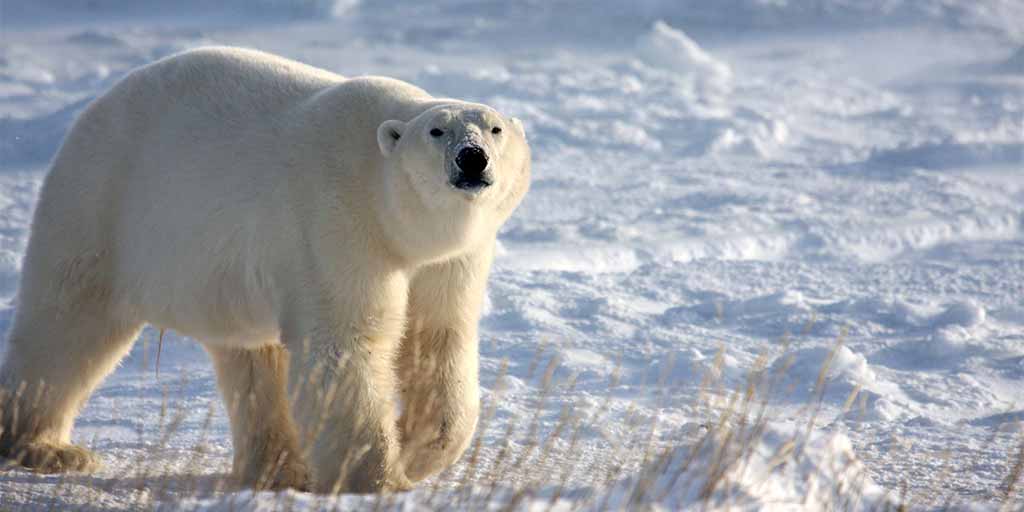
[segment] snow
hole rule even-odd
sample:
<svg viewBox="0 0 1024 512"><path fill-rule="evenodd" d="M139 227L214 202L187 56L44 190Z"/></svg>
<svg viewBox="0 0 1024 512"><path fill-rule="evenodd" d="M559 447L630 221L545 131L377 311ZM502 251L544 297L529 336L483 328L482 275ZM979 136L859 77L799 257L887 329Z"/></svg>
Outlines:
<svg viewBox="0 0 1024 512"><path fill-rule="evenodd" d="M11 469L0 473L0 508L259 510L374 507L409 510L445 508L594 509L609 507L817 510L829 503L870 510L882 500L906 500L912 509L1001 507L1024 431L1024 3L1011 0L768 0L589 2L378 2L273 0L210 2L7 0L0 10L0 330L9 327L31 213L46 166L78 112L131 68L184 49L209 44L234 44L275 52L347 75L382 74L409 80L434 93L485 102L523 119L534 151L534 182L526 201L502 231L482 326L481 375L485 412L473 467L470 453L449 473L399 497L319 497L293 492L276 495L234 489L222 479L230 466L230 435L210 364L198 344L169 331L155 372L156 333L146 330L123 365L94 393L76 424L74 439L97 450L106 465L98 474L63 479ZM750 381L764 377L755 397L767 406L762 424L738 422L730 409ZM722 472L724 485L702 494L712 468L724 460L741 461ZM747 444L727 440L726 432L749 435ZM1007 506L1020 508L1022 482Z"/></svg>
<svg viewBox="0 0 1024 512"><path fill-rule="evenodd" d="M856 458L850 440L842 434L815 434L808 438L790 429L760 433L765 442L748 451L736 451L714 438L692 449L676 449L660 454L649 473L643 473L611 483L603 493L589 496L582 510L619 510L653 506L655 510L676 510L689 508L752 510L768 502L776 510L820 510L836 503L835 482L858 490L859 500L878 503L884 499L884 491L865 477L862 465ZM220 498L187 500L179 505L186 509L207 512L243 510L278 510L287 506L303 509L323 508L325 500L293 493L278 494L242 492ZM329 503L351 508L374 506L382 510L435 510L424 503L443 503L441 508L458 510L460 505L476 505L486 498L485 489L470 489L468 496L452 491L431 495L419 490L388 502L382 500L348 497ZM525 500L522 508L530 510L567 510L580 504L546 489ZM710 491L702 465L723 459L739 462L725 471L730 486ZM498 499L507 500L511 493L497 491Z"/></svg>

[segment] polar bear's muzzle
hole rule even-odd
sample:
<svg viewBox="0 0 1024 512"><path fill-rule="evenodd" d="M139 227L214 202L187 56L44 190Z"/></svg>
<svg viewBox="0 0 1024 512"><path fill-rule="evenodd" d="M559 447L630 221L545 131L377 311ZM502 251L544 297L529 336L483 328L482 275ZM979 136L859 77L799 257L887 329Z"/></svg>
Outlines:
<svg viewBox="0 0 1024 512"><path fill-rule="evenodd" d="M475 191L481 190L493 184L493 176L488 167L489 161L488 155L482 147L475 145L466 145L459 150L455 159L455 171L450 179L451 184L460 190Z"/></svg>

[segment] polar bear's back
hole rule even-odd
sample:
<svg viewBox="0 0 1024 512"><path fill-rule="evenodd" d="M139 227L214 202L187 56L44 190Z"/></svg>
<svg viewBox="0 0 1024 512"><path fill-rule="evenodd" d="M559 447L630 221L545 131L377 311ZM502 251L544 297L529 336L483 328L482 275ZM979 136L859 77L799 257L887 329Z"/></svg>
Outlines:
<svg viewBox="0 0 1024 512"><path fill-rule="evenodd" d="M295 92L321 89L338 83L344 80L343 76L326 70L264 52L245 48L212 46L193 49L167 57L133 71L126 80L134 76L150 78L172 87L181 87L183 92L200 89L204 86L218 85L226 90L239 86L248 87L258 84L275 88L269 93L279 93L291 90ZM236 94L251 91L235 90Z"/></svg>
<svg viewBox="0 0 1024 512"><path fill-rule="evenodd" d="M238 72L248 79L261 74L271 80L276 79L283 81L304 82L315 87L329 86L344 79L341 75L296 61L256 50L236 47L218 46L210 46L189 50L152 63L152 67L166 66L171 62L183 67L190 67L198 71L212 70L221 73L222 78L226 73Z"/></svg>
<svg viewBox="0 0 1024 512"><path fill-rule="evenodd" d="M207 115L265 115L271 112L295 107L297 103L312 101L319 94L339 86L343 95L353 95L351 90L360 89L362 93L356 93L364 102L367 92L373 100L389 106L428 101L432 99L425 91L402 81L378 77L364 77L348 79L338 74L278 56L250 49L227 47L202 47L171 56L138 69L127 76L108 96L123 95L118 89L137 91L150 103L160 104L154 91L159 91L159 97L172 102L172 107L179 108L184 103L204 110Z"/></svg>
<svg viewBox="0 0 1024 512"><path fill-rule="evenodd" d="M304 64L254 50L224 47L205 47L171 56L135 70L96 103L130 101L140 111L179 111L185 108L192 108L208 116L218 116L221 120L239 122L247 118L289 108L295 103L345 80L342 76Z"/></svg>

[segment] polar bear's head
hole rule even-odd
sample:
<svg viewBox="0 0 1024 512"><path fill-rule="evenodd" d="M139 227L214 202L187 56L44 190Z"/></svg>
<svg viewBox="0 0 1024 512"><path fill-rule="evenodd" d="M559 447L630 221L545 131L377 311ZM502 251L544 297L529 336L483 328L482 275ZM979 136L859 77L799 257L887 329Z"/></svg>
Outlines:
<svg viewBox="0 0 1024 512"><path fill-rule="evenodd" d="M384 160L389 190L385 196L386 208L404 224L403 239L422 236L426 245L451 246L464 245L483 236L492 237L526 194L530 177L530 153L522 124L518 119L506 117L486 105L458 102L435 105L408 122L389 120L382 123L377 130L377 140Z"/></svg>

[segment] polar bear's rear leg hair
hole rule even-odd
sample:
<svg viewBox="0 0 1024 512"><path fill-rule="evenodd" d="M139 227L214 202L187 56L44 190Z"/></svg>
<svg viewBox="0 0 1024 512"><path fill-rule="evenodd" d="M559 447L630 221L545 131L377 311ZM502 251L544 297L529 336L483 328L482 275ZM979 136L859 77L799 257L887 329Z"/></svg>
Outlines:
<svg viewBox="0 0 1024 512"><path fill-rule="evenodd" d="M99 467L96 456L84 448L70 444L70 433L77 413L94 389L113 369L130 348L141 327L140 323L115 320L101 308L91 305L75 309L42 306L25 300L29 294L23 294L8 341L8 351L0 373L0 456L13 459L23 466L41 472L90 471Z"/></svg>
<svg viewBox="0 0 1024 512"><path fill-rule="evenodd" d="M309 471L299 452L296 429L291 416L286 386L289 361L288 351L282 345L268 345L254 349L207 347L215 366L219 386L223 394L230 417L234 450L233 475L243 485L259 489L277 490L287 488L308 490Z"/></svg>

